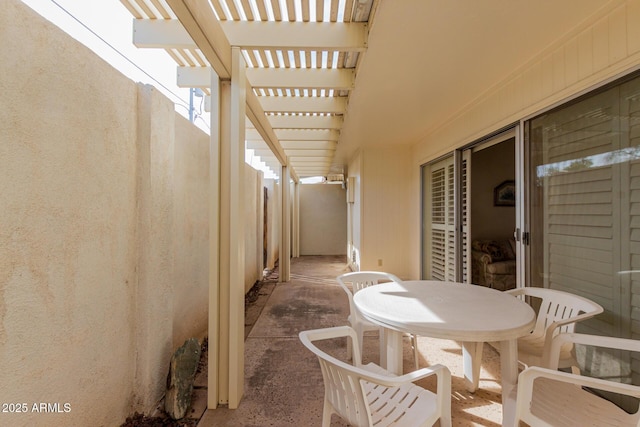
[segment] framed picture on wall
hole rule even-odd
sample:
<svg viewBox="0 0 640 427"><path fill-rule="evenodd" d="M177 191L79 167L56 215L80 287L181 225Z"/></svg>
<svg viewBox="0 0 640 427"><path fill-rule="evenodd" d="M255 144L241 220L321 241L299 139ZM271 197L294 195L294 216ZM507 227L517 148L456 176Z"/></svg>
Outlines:
<svg viewBox="0 0 640 427"><path fill-rule="evenodd" d="M494 206L515 206L515 181L511 180L508 180L503 182L494 188Z"/></svg>

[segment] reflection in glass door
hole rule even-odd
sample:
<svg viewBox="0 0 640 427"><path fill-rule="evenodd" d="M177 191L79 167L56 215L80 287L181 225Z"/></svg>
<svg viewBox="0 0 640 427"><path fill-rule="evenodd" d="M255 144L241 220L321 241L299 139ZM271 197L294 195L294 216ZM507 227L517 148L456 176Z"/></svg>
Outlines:
<svg viewBox="0 0 640 427"><path fill-rule="evenodd" d="M531 250L528 277L530 285L563 290L584 296L601 304L605 309L605 313L579 325L580 330L592 333L636 338L640 336L640 329L632 315L640 309L640 79L636 78L580 101L545 114L530 121L527 128L527 143L532 166L529 173Z"/></svg>

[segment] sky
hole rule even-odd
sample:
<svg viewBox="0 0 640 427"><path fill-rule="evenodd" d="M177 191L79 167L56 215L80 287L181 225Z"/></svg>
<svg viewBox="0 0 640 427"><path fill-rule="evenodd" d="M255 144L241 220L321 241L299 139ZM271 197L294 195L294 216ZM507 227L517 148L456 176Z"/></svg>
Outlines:
<svg viewBox="0 0 640 427"><path fill-rule="evenodd" d="M99 56L133 81L151 84L176 104L176 111L185 117L189 117L189 89L176 87L176 62L162 49L139 49L132 44L133 15L117 0L21 0L28 6L92 50ZM201 112L202 116L195 120L195 125L209 133L209 116L200 107L200 98L194 98L195 115Z"/></svg>
<svg viewBox="0 0 640 427"><path fill-rule="evenodd" d="M21 0L28 6L96 53L100 57L133 81L153 85L175 104L175 110L184 117L189 118L190 92L189 88L178 88L176 84L177 78L177 64L163 49L140 49L133 45L133 16L119 0ZM194 124L206 132L210 131L210 119L198 97L194 97ZM251 150L246 150L245 159L251 166L265 173L265 178L272 178L276 177Z"/></svg>

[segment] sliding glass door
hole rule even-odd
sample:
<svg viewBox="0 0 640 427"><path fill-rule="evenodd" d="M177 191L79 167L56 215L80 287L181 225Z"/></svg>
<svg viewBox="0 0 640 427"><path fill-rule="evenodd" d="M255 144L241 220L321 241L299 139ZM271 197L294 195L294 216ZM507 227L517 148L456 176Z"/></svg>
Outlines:
<svg viewBox="0 0 640 427"><path fill-rule="evenodd" d="M640 79L636 78L569 105L547 113L528 122L526 138L530 158L529 179L530 216L529 227L531 238L528 277L528 285L562 290L584 296L601 304L606 313L578 326L583 331L599 334L638 338L640 334L640 268Z"/></svg>

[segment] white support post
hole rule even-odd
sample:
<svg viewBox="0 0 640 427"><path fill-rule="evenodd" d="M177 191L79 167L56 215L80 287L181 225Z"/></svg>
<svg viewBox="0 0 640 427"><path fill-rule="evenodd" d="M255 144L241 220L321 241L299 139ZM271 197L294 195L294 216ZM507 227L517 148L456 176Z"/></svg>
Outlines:
<svg viewBox="0 0 640 427"><path fill-rule="evenodd" d="M219 405L227 405L231 410L238 407L244 391L244 214L244 160L245 96L245 65L238 49L233 48L232 79L221 81L219 85L212 87L212 100L217 98L218 114L212 114L212 138L211 163L212 197L210 222L213 233L211 240L210 318L209 323L210 359L208 408L214 408ZM216 137L219 144L213 144ZM217 192L217 197L212 196Z"/></svg>
<svg viewBox="0 0 640 427"><path fill-rule="evenodd" d="M300 256L300 241L299 224L300 186L299 182L294 182L293 187L293 202L292 215L293 213L292 222L292 257L296 258Z"/></svg>
<svg viewBox="0 0 640 427"><path fill-rule="evenodd" d="M279 275L280 282L286 282L290 281L290 264L291 242L291 221L290 184L290 174L289 165L281 165L281 173L280 177L281 185L281 216L280 239Z"/></svg>
<svg viewBox="0 0 640 427"><path fill-rule="evenodd" d="M230 236L229 247L230 264L229 293L229 408L234 409L238 407L244 391L244 298L245 280L244 209L245 128L246 106L246 66L239 47L232 47L231 110L229 160L230 165L229 188L229 232Z"/></svg>
<svg viewBox="0 0 640 427"><path fill-rule="evenodd" d="M209 309L208 332L208 394L207 405L208 409L215 409L219 402L219 343L218 339L220 335L219 314L220 262L220 183L220 169L221 105L221 87L219 77L211 68L210 79L211 103L213 107L210 111L210 129L209 194Z"/></svg>

